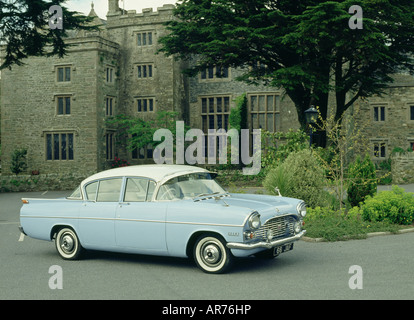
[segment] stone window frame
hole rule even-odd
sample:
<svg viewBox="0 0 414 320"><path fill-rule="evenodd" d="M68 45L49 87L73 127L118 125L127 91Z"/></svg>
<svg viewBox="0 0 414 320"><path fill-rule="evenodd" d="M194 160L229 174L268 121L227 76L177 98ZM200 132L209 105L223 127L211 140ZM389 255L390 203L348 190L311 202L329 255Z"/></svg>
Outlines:
<svg viewBox="0 0 414 320"><path fill-rule="evenodd" d="M211 66L199 72L199 82L212 82L227 81L231 81L231 68L229 67L225 67L227 75L225 77L223 76L218 76L217 66Z"/></svg>
<svg viewBox="0 0 414 320"><path fill-rule="evenodd" d="M140 97L135 97L135 103L134 101L135 106L135 110L136 110L138 114L153 113L156 111L156 98L153 96L138 96Z"/></svg>
<svg viewBox="0 0 414 320"><path fill-rule="evenodd" d="M269 132L269 115L272 114L272 122L273 130L270 130L270 132L275 132L279 129L280 125L280 113L281 96L280 92L274 91L276 92L253 92L247 94L247 118L248 126L250 130L257 129L261 129ZM252 107L252 97L256 97L257 104L256 109ZM260 118L264 117L264 123L265 127L260 128ZM272 102L273 106L269 109L269 97L273 97ZM260 102L263 96L263 109L260 108ZM253 115L256 115L256 119L253 119Z"/></svg>
<svg viewBox="0 0 414 320"><path fill-rule="evenodd" d="M155 64L152 62L145 62L141 63L136 63L134 68L135 72L135 79L140 80L154 79L155 73ZM147 75L144 75L144 71L145 69L145 74Z"/></svg>
<svg viewBox="0 0 414 320"><path fill-rule="evenodd" d="M55 80L57 84L70 84L72 83L73 75L73 71L75 71L76 70L73 64L57 64L59 65L54 65L54 70L56 77L55 75ZM64 78L61 82L59 79L59 69L63 69L64 70L69 69L70 71L70 79L68 80L64 80ZM65 78L65 73L64 71L63 77Z"/></svg>
<svg viewBox="0 0 414 320"><path fill-rule="evenodd" d="M384 103L378 103L376 104L371 104L370 106L372 123L377 124L383 124L388 122L388 104ZM382 111L381 113L380 108L384 108L384 118L385 119L381 120L382 116ZM378 108L378 112L377 117L378 115L377 121L375 118L375 108Z"/></svg>
<svg viewBox="0 0 414 320"><path fill-rule="evenodd" d="M265 64L261 62L256 60L248 67L249 72L252 73L260 75L265 76L268 71L268 66ZM249 76L249 80L258 80L254 78L256 77L251 76Z"/></svg>
<svg viewBox="0 0 414 320"><path fill-rule="evenodd" d="M105 73L104 75L105 83L110 84L114 84L116 79L116 77L115 66L111 65L106 65L105 68Z"/></svg>
<svg viewBox="0 0 414 320"><path fill-rule="evenodd" d="M371 156L373 160L381 161L386 160L389 156L389 139L383 138L372 138L370 139L371 149ZM376 156L375 150L376 146L378 147L378 152L381 154L377 155ZM384 146L384 156L382 156L382 149Z"/></svg>
<svg viewBox="0 0 414 320"><path fill-rule="evenodd" d="M104 100L105 112L105 116L107 117L111 117L115 115L116 101L116 97L108 95L106 95ZM109 105L108 102L111 102Z"/></svg>
<svg viewBox="0 0 414 320"><path fill-rule="evenodd" d="M207 95L199 96L199 102L201 118L201 128L203 132L207 134L209 129L223 129L227 131L229 127L229 119L230 115L232 98L232 94L218 94L214 95Z"/></svg>
<svg viewBox="0 0 414 320"><path fill-rule="evenodd" d="M410 124L414 124L414 111L413 109L413 111L411 111L412 107L414 110L414 105L414 102L410 103L407 103L407 119ZM413 115L413 119L412 117Z"/></svg>
<svg viewBox="0 0 414 320"><path fill-rule="evenodd" d="M414 153L414 137L407 137L408 147L409 149L410 147L413 151Z"/></svg>
<svg viewBox="0 0 414 320"><path fill-rule="evenodd" d="M148 160L153 159L153 154L154 148L150 145L145 146L147 147L139 148L140 149L137 148L131 151L131 159L134 160Z"/></svg>
<svg viewBox="0 0 414 320"><path fill-rule="evenodd" d="M136 46L141 48L146 47L150 47L154 45L155 45L155 37L156 33L154 29L150 29L146 30L135 31L134 34L134 35ZM151 35L150 38L148 37L149 33ZM151 39L150 41L148 40Z"/></svg>
<svg viewBox="0 0 414 320"><path fill-rule="evenodd" d="M132 150L131 151L131 159L134 160L144 160L153 159L153 155L154 147L150 144L147 145L147 146L140 148L136 148ZM137 136L137 134L128 135L130 139L135 139Z"/></svg>
<svg viewBox="0 0 414 320"><path fill-rule="evenodd" d="M75 161L75 137L78 135L76 131L72 130L52 130L50 131L44 131L42 134L45 140L45 155L46 161ZM56 135L58 138L58 146L57 144L58 155L56 155ZM49 146L49 136L50 138L50 149ZM62 139L64 135L67 138Z"/></svg>
<svg viewBox="0 0 414 320"><path fill-rule="evenodd" d="M116 132L112 130L107 130L109 131L106 131L104 136L105 150L105 159L108 161L113 161L115 158L116 135L115 137Z"/></svg>
<svg viewBox="0 0 414 320"><path fill-rule="evenodd" d="M60 94L55 94L53 99L55 104L55 115L58 116L69 116L72 114L73 108L74 94L72 93L62 93ZM62 97L62 100L64 97L64 104L62 107L62 113L60 113L60 110L59 101ZM69 98L70 103L69 107L69 111L68 113L67 104L67 98Z"/></svg>

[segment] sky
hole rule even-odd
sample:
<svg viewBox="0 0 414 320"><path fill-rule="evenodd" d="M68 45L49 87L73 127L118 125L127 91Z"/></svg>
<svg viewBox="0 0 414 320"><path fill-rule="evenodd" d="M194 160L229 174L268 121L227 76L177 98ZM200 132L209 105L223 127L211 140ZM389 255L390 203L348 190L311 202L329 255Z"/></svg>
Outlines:
<svg viewBox="0 0 414 320"><path fill-rule="evenodd" d="M69 0L65 3L67 8L72 11L77 11L82 13L86 15L90 13L91 7L91 2L95 3L94 4L94 9L97 14L100 18L106 19L106 15L108 10L108 0ZM119 1L119 5L122 9L124 5L126 10L136 10L139 14L143 8L153 8L154 11L156 11L157 7L161 7L165 4L176 4L177 0L123 0Z"/></svg>

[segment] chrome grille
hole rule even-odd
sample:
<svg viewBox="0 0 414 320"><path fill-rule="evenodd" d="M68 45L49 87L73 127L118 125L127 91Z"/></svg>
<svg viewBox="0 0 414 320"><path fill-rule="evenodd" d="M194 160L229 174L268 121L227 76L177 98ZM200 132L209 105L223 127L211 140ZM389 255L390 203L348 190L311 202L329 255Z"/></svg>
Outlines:
<svg viewBox="0 0 414 320"><path fill-rule="evenodd" d="M289 236L294 234L294 226L295 218L292 216L280 216L282 217L277 217L270 219L255 232L255 237L260 238L267 239L268 230L271 230L273 234L273 238L272 239L284 236Z"/></svg>

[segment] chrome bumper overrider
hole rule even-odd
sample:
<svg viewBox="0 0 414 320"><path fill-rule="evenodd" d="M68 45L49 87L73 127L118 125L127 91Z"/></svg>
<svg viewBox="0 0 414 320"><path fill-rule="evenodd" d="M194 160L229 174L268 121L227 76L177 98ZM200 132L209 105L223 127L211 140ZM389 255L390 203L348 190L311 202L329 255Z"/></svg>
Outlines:
<svg viewBox="0 0 414 320"><path fill-rule="evenodd" d="M238 249L247 250L261 248L265 248L270 249L287 243L296 241L303 237L306 233L306 230L304 230L294 236L277 240L267 242L263 241L255 243L231 243L233 242L227 243L227 247L230 249Z"/></svg>

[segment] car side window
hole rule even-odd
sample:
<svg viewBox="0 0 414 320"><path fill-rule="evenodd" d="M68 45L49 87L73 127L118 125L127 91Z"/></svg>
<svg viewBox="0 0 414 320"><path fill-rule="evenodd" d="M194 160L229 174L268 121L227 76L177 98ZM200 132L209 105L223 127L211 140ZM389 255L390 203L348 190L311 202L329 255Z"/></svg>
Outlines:
<svg viewBox="0 0 414 320"><path fill-rule="evenodd" d="M99 187L97 195L97 202L118 202L119 200L122 183L122 178L117 178L113 179L101 180L99 183Z"/></svg>
<svg viewBox="0 0 414 320"><path fill-rule="evenodd" d="M96 194L98 183L99 182L94 182L89 184L88 184L85 189L87 197L87 199L91 201L95 201L96 199Z"/></svg>
<svg viewBox="0 0 414 320"><path fill-rule="evenodd" d="M151 201L152 195L154 191L155 187L155 183L152 181L145 178L128 178L127 181L124 199L125 202L136 202Z"/></svg>
<svg viewBox="0 0 414 320"><path fill-rule="evenodd" d="M148 185L147 200L147 201L151 201L152 197L153 196L156 185L155 182L150 180Z"/></svg>

